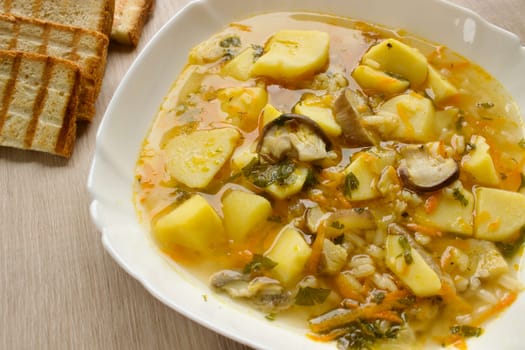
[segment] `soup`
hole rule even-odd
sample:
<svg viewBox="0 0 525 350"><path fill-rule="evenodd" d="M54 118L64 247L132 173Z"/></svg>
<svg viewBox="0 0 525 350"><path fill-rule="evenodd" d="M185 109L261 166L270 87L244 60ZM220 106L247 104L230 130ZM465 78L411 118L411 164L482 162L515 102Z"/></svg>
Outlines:
<svg viewBox="0 0 525 350"><path fill-rule="evenodd" d="M368 349L374 347L417 346L432 342L465 348L467 338L480 336L486 323L512 304L522 288L517 278L517 262L525 232L524 164L525 144L519 109L501 85L480 67L443 46L405 33L345 18L312 13L270 13L238 21L190 50L187 64L166 97L143 144L137 164L134 193L138 216L151 228L152 237L165 254L203 278L212 289L261 310L268 319L292 319L303 325L308 336L317 341L335 341L340 349Z"/></svg>

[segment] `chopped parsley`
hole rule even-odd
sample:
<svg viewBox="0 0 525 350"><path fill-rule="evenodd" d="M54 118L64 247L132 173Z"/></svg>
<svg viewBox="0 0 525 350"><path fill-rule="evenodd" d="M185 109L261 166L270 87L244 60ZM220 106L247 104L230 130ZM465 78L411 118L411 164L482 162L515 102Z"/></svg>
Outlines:
<svg viewBox="0 0 525 350"><path fill-rule="evenodd" d="M276 318L276 314L274 313L268 313L270 314L266 314L265 317L267 320L274 321Z"/></svg>
<svg viewBox="0 0 525 350"><path fill-rule="evenodd" d="M239 37L237 36L232 36L226 38L221 41L220 40L219 46L224 49L224 53L223 57L228 60L230 60L235 56L237 52L236 48L238 48L241 46L241 42Z"/></svg>
<svg viewBox="0 0 525 350"><path fill-rule="evenodd" d="M219 43L220 47L225 48L236 47L240 47L241 45L241 41L239 37L237 36L231 36L224 39Z"/></svg>
<svg viewBox="0 0 525 350"><path fill-rule="evenodd" d="M465 197L463 193L461 192L459 188L454 188L453 193L453 195L454 199L458 200L462 206L466 207L468 205L468 201Z"/></svg>
<svg viewBox="0 0 525 350"><path fill-rule="evenodd" d="M513 257L519 250L525 241L525 226L521 228L519 237L513 242L496 242L496 245L499 250L504 257L509 258Z"/></svg>
<svg viewBox="0 0 525 350"><path fill-rule="evenodd" d="M329 225L333 228L341 230L342 229L345 227L344 224L343 224L336 220L337 221L334 221Z"/></svg>
<svg viewBox="0 0 525 350"><path fill-rule="evenodd" d="M246 265L245 266L243 270L244 275L245 274L256 273L263 271L267 271L273 269L277 264L278 263L262 255L258 254L254 254L254 255L251 262Z"/></svg>
<svg viewBox="0 0 525 350"><path fill-rule="evenodd" d="M274 183L281 185L291 184L296 177L291 176L295 170L295 163L289 160L285 160L276 164L263 164L255 157L251 162L242 169L243 175L253 184L258 187L264 188Z"/></svg>
<svg viewBox="0 0 525 350"><path fill-rule="evenodd" d="M257 61L263 54L264 52L264 47L260 45L252 44L251 46L254 51L253 54L253 62Z"/></svg>
<svg viewBox="0 0 525 350"><path fill-rule="evenodd" d="M191 193L185 190L179 188L175 188L171 194L174 202L174 204L179 204L188 199L191 197Z"/></svg>
<svg viewBox="0 0 525 350"><path fill-rule="evenodd" d="M310 168L309 167L307 174L304 184L305 187L309 187L317 185L319 182L316 177L315 174L315 170Z"/></svg>
<svg viewBox="0 0 525 350"><path fill-rule="evenodd" d="M295 298L295 304L302 306L312 306L318 304L322 304L326 299L330 293L331 289L319 288L313 288L308 286L306 287L300 287L300 288Z"/></svg>
<svg viewBox="0 0 525 350"><path fill-rule="evenodd" d="M267 221L278 223L282 223L282 218L278 215L272 215L267 218Z"/></svg>
<svg viewBox="0 0 525 350"><path fill-rule="evenodd" d="M465 119L462 113L461 113L456 121L455 125L456 131L460 131L462 130L464 125Z"/></svg>
<svg viewBox="0 0 525 350"><path fill-rule="evenodd" d="M392 339L397 338L398 334L401 329L401 324L393 324L386 328L381 325L382 320L374 320L370 321L360 319L347 325L348 333L337 340L338 349L351 350L359 350L372 349L376 341L382 339Z"/></svg>
<svg viewBox="0 0 525 350"><path fill-rule="evenodd" d="M465 325L457 325L459 326L454 326L450 328L451 334L456 335L467 338L470 337L479 337L482 333L483 332L482 328Z"/></svg>
<svg viewBox="0 0 525 350"><path fill-rule="evenodd" d="M403 251L403 253L402 254L406 264L409 265L413 263L413 258L410 245L407 238L404 236L399 236L399 237L398 241Z"/></svg>
<svg viewBox="0 0 525 350"><path fill-rule="evenodd" d="M525 138L522 138L518 143L518 144L521 148L525 148Z"/></svg>
<svg viewBox="0 0 525 350"><path fill-rule="evenodd" d="M496 105L492 102L481 102L477 104L477 107L480 108L489 109L494 107Z"/></svg>
<svg viewBox="0 0 525 350"><path fill-rule="evenodd" d="M520 173L521 180L519 189L517 190L519 191L524 188L525 188L525 175L522 173Z"/></svg>
<svg viewBox="0 0 525 350"><path fill-rule="evenodd" d="M377 304L381 304L385 298L386 295L385 292L381 291L376 291L372 293L372 301Z"/></svg>
<svg viewBox="0 0 525 350"><path fill-rule="evenodd" d="M359 181L353 172L349 172L346 176L345 178L344 185L344 194L349 197L351 197L351 192L359 188Z"/></svg>

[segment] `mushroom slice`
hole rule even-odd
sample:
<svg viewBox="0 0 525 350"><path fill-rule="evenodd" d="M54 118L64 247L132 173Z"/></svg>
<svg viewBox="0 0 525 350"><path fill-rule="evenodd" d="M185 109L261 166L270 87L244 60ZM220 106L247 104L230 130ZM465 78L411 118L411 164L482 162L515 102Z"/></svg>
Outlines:
<svg viewBox="0 0 525 350"><path fill-rule="evenodd" d="M438 190L450 184L459 178L459 167L456 161L453 159L430 154L425 145L408 145L401 148L400 152L402 157L397 170L399 176L406 187L418 192L430 192Z"/></svg>
<svg viewBox="0 0 525 350"><path fill-rule="evenodd" d="M305 116L290 113L284 114L266 124L262 131L261 137L257 145L257 152L266 160L271 163L274 163L285 158L294 158L300 161L308 162L335 157L335 153L330 151L331 145L331 141L315 121Z"/></svg>
<svg viewBox="0 0 525 350"><path fill-rule="evenodd" d="M344 140L352 146L368 146L380 143L379 139L362 125L361 120L362 116L374 114L366 101L366 97L359 93L350 89L345 89L338 97L334 104L335 119L341 127Z"/></svg>
<svg viewBox="0 0 525 350"><path fill-rule="evenodd" d="M248 299L253 302L256 306L264 310L274 310L283 309L289 307L292 301L291 292L285 290L279 281L265 276L259 276L250 280L247 275L231 270L223 270L213 274L210 278L210 283L212 287L225 292L233 298L241 298Z"/></svg>

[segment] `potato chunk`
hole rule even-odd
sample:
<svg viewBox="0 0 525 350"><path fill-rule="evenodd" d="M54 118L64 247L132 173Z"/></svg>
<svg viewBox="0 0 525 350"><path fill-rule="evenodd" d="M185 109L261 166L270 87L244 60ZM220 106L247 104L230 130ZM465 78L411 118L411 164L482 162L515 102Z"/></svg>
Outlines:
<svg viewBox="0 0 525 350"><path fill-rule="evenodd" d="M221 219L210 204L201 195L195 195L177 207L161 217L153 224L153 233L155 238L163 248L171 249L175 246L181 246L191 251L202 253L209 251L215 246L224 240L224 231Z"/></svg>
<svg viewBox="0 0 525 350"><path fill-rule="evenodd" d="M433 100L438 104L445 101L451 97L457 95L458 91L456 87L449 82L441 73L431 66L429 64L428 69L428 78L427 83L431 91L431 95L433 96Z"/></svg>
<svg viewBox="0 0 525 350"><path fill-rule="evenodd" d="M312 31L290 30L283 30L274 34L265 47L265 52L254 64L251 71L252 76L264 76L280 82L285 83L310 76L323 70L328 61L329 55L329 36L326 32Z"/></svg>
<svg viewBox="0 0 525 350"><path fill-rule="evenodd" d="M327 105L326 100L317 96L308 94L308 96L304 98L293 107L293 112L299 114L306 116L315 121L319 126L327 135L336 137L340 135L342 132L341 126L336 122L334 114L330 105Z"/></svg>
<svg viewBox="0 0 525 350"><path fill-rule="evenodd" d="M382 171L385 167L393 164L395 159L395 154L391 151L381 151L373 148L371 152L360 152L353 157L350 165L343 171L346 176L345 185L345 194L350 200L355 201L374 199L381 195L376 186Z"/></svg>
<svg viewBox="0 0 525 350"><path fill-rule="evenodd" d="M441 281L438 275L424 259L418 251L410 246L405 237L401 235L388 235L386 242L386 264L389 269L396 274L398 278L410 288L416 296L425 297L431 296L439 294L441 287ZM405 243L401 244L403 239L405 239ZM410 260L405 257L411 256Z"/></svg>
<svg viewBox="0 0 525 350"><path fill-rule="evenodd" d="M272 105L270 104L266 104L262 110L261 112L259 124L259 125L262 130L262 127L271 121L279 117L282 113L282 112L277 109Z"/></svg>
<svg viewBox="0 0 525 350"><path fill-rule="evenodd" d="M384 93L388 95L396 94L404 91L409 87L410 83L408 80L402 80L392 76L382 71L380 71L365 65L358 65L352 73L352 76L360 86L360 87L366 91L370 91L373 93Z"/></svg>
<svg viewBox="0 0 525 350"><path fill-rule="evenodd" d="M385 40L371 48L362 58L362 63L373 68L398 75L410 81L412 87L416 87L424 83L427 78L428 70L428 65L426 57L420 51L405 44L395 39L390 38Z"/></svg>
<svg viewBox="0 0 525 350"><path fill-rule="evenodd" d="M268 258L277 263L277 264L272 270L272 272L278 280L285 284L289 285L297 281L305 267L305 265L309 258L312 250L306 242L299 231L291 227L285 227L277 236L272 246L265 254Z"/></svg>
<svg viewBox="0 0 525 350"><path fill-rule="evenodd" d="M237 243L242 243L251 232L271 215L272 209L270 202L264 197L248 192L237 190L232 190L225 195L222 199L222 206L224 221L224 226L226 233L230 239Z"/></svg>
<svg viewBox="0 0 525 350"><path fill-rule="evenodd" d="M284 184L273 183L266 187L265 191L274 197L280 199L284 199L300 192L308 176L308 169L304 167L297 167L294 171L289 177Z"/></svg>
<svg viewBox="0 0 525 350"><path fill-rule="evenodd" d="M474 234L476 238L492 241L506 241L514 238L518 235L520 228L525 225L525 195L515 192L483 187L477 187L475 193L476 193L475 226Z"/></svg>
<svg viewBox="0 0 525 350"><path fill-rule="evenodd" d="M261 87L230 87L219 90L217 97L221 102L221 109L228 114L228 118L233 124L246 131L251 131L257 127L258 123L259 114L266 104L268 99L268 96L265 88Z"/></svg>
<svg viewBox="0 0 525 350"><path fill-rule="evenodd" d="M243 81L248 81L251 77L250 73L254 62L254 50L252 47L248 47L240 53L227 63L223 66L221 73L224 75L230 76L238 80Z"/></svg>
<svg viewBox="0 0 525 350"><path fill-rule="evenodd" d="M195 131L189 134L182 134L174 137L167 145L165 149L167 161L166 165L168 173L178 181L191 188L205 188L221 168L230 157L235 147L241 136L237 130L232 128L221 128L210 130L201 130Z"/></svg>
<svg viewBox="0 0 525 350"><path fill-rule="evenodd" d="M492 158L488 152L489 146L486 141L482 136L474 135L471 139L471 143L474 147L468 154L463 157L461 164L462 170L463 170L471 175L478 184L489 186L495 186L499 184L499 178L493 162Z"/></svg>
<svg viewBox="0 0 525 350"><path fill-rule="evenodd" d="M438 205L430 212L426 212L424 208L420 207L417 208L414 217L417 222L428 226L433 227L445 232L450 232L470 236L473 234L473 226L474 196L470 192L463 188L459 181L441 190L439 194L436 194Z"/></svg>
<svg viewBox="0 0 525 350"><path fill-rule="evenodd" d="M432 102L428 99L416 93L412 93L397 96L385 102L380 108L378 115L397 116L399 122L396 128L389 129L389 135L383 135L397 140L411 142L425 142L433 140L434 136L434 123L435 111Z"/></svg>

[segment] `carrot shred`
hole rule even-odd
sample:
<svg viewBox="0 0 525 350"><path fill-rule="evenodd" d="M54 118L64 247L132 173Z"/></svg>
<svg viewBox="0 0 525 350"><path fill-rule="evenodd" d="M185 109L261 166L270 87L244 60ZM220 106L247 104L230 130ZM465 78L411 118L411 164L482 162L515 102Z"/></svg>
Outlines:
<svg viewBox="0 0 525 350"><path fill-rule="evenodd" d="M403 323L403 320L394 312L390 310L385 310L377 312L369 317L365 316L362 318L379 319L380 319L397 323Z"/></svg>
<svg viewBox="0 0 525 350"><path fill-rule="evenodd" d="M325 234L325 228L324 224L321 224L318 229L318 231L314 242L312 245L312 251L309 259L306 266L306 272L310 274L316 274L317 272L321 257L324 242Z"/></svg>
<svg viewBox="0 0 525 350"><path fill-rule="evenodd" d="M480 315L473 323L474 326L478 326L486 321L490 318L498 314L508 307L514 303L517 298L517 292L509 292L497 303L491 308L485 312Z"/></svg>
<svg viewBox="0 0 525 350"><path fill-rule="evenodd" d="M414 223L409 223L405 226L409 229L414 232L418 232L432 237L440 237L442 236L442 232L434 228Z"/></svg>
<svg viewBox="0 0 525 350"><path fill-rule="evenodd" d="M465 299L458 295L449 283L443 281L441 289L441 295L447 304L454 305L459 310L466 312L472 312L472 305L468 303Z"/></svg>
<svg viewBox="0 0 525 350"><path fill-rule="evenodd" d="M436 210L439 203L439 200L441 196L437 193L429 196L426 200L424 205L424 209L426 214L430 214L434 212Z"/></svg>
<svg viewBox="0 0 525 350"><path fill-rule="evenodd" d="M323 334L309 333L307 333L307 337L311 339L312 340L322 342L328 342L336 339L344 335L348 332L348 330L343 328L339 328L341 329L336 329L327 333Z"/></svg>
<svg viewBox="0 0 525 350"><path fill-rule="evenodd" d="M353 299L363 303L364 299L362 295L353 289L349 282L345 279L345 277L340 274L334 278L335 285L340 295L344 298Z"/></svg>

